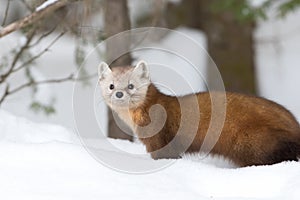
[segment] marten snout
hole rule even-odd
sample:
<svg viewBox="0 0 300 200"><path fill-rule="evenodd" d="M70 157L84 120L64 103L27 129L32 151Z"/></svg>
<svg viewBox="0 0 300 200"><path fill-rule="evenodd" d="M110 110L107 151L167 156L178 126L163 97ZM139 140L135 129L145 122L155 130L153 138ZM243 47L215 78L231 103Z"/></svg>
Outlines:
<svg viewBox="0 0 300 200"><path fill-rule="evenodd" d="M124 96L123 92L117 91L119 92L116 92L115 96L118 98L122 98Z"/></svg>

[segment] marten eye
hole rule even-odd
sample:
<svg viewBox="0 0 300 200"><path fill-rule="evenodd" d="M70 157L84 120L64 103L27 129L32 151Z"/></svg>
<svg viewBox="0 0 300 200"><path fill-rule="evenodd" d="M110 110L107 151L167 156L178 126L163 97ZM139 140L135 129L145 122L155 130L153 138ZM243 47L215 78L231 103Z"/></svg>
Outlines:
<svg viewBox="0 0 300 200"><path fill-rule="evenodd" d="M133 84L129 84L128 86L128 90L129 88L130 90L134 88L134 85Z"/></svg>
<svg viewBox="0 0 300 200"><path fill-rule="evenodd" d="M114 85L112 84L110 84L109 89L112 90L114 89Z"/></svg>

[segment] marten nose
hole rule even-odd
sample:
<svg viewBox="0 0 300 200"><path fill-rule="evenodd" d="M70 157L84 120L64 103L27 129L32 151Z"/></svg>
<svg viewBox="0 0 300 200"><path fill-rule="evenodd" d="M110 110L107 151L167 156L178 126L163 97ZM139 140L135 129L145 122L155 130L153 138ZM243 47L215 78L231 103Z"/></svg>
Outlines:
<svg viewBox="0 0 300 200"><path fill-rule="evenodd" d="M123 92L116 92L116 97L118 98L122 98L123 96Z"/></svg>

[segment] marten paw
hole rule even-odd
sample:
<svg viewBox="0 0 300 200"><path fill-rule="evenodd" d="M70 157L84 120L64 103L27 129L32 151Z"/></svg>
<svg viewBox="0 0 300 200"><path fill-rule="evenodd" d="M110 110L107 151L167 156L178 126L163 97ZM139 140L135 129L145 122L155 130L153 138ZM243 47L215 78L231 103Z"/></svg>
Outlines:
<svg viewBox="0 0 300 200"><path fill-rule="evenodd" d="M174 153L169 153L161 151L157 150L159 151L151 152L151 156L154 160L163 159L178 159L183 158L179 155Z"/></svg>

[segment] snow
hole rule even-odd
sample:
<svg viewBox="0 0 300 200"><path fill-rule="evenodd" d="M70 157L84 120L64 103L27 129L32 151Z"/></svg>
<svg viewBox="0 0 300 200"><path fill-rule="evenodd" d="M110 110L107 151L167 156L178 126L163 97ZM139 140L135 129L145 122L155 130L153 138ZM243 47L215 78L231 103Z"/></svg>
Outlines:
<svg viewBox="0 0 300 200"><path fill-rule="evenodd" d="M181 2L181 0L166 0L169 2L176 4L180 4Z"/></svg>
<svg viewBox="0 0 300 200"><path fill-rule="evenodd" d="M158 87L165 93L173 95L182 95L206 90L206 68L209 58L205 49L207 49L207 43L205 34L194 29L183 27L179 27L172 31L160 30L151 32L152 37L156 37L152 35L167 34L159 41L153 42L149 45L142 45L142 50L133 51L133 57L137 59L134 64L139 60L145 60L148 64L153 82L159 83ZM179 42L180 40L180 45L175 45ZM166 77L167 73L170 78ZM164 88L160 87L162 84ZM180 81L180 87L178 84Z"/></svg>
<svg viewBox="0 0 300 200"><path fill-rule="evenodd" d="M46 116L42 113L37 114L29 110L28 107L32 101L31 91L27 89L9 97L2 107L18 116L22 116L37 122L48 122L65 126L66 127L75 130L72 102L73 82L66 82L64 83L38 86L39 88L36 99L47 105L54 96L55 100L55 107L56 111L55 115ZM164 53L164 51L145 51L136 52L136 58L144 59L151 64L151 75L154 81L158 81L179 94L202 90L205 88L202 78L194 70L190 71L185 69L191 69L191 65L184 60L169 53ZM64 77L68 76L70 72L74 71L76 65L74 61L74 56L75 42L73 38L65 36L53 45L50 50L38 60L33 72L34 77L39 80ZM205 66L207 63L203 49L206 47L206 39L203 33L189 28L180 27L174 31L174 33L166 36L160 41L150 45L156 47L160 44L162 48L178 53L180 55L186 55L186 58L198 68L205 77ZM94 95L96 79L92 79L89 86L80 86L78 98L80 105L85 105L84 109L87 110L86 106L90 103L86 97ZM0 49L0 55L6 55L8 50L16 46L16 41L21 35L16 33L9 36L0 41L0 45L7 48ZM87 69L91 74L95 73L95 67L101 60L96 52L88 57ZM101 122L101 126L106 130L106 115L104 103L100 103L98 114ZM93 126L86 120L87 116L83 115L80 121L86 122L85 129L92 136L97 133L98 127ZM40 52L56 37L57 33L46 38L34 51ZM11 81L12 87L20 85L25 81L23 73L19 73ZM177 46L176 44L180 43L180 38L183 38L187 43ZM165 76L164 72L176 76L176 81L170 76ZM198 49L189 54L191 46ZM178 80L182 80L185 84L178 85ZM86 52L93 50L89 47ZM164 66L159 68L158 63ZM197 41L197 43L192 43L192 41ZM201 50L201 54L196 52Z"/></svg>
<svg viewBox="0 0 300 200"><path fill-rule="evenodd" d="M34 123L24 118L16 117L6 112L1 110L0 113L0 140L15 143L45 143L53 141L57 141L66 142L75 141L75 137L74 134L71 134L70 131L63 127L53 124L48 124L46 125L42 123Z"/></svg>
<svg viewBox="0 0 300 200"><path fill-rule="evenodd" d="M60 126L48 124L39 124L31 122L23 118L17 117L1 109L0 114L0 131L1 135L0 144L0 198L12 200L17 199L31 200L52 199L58 200L107 199L121 199L125 200L140 199L195 199L199 200L218 199L248 199L270 199L275 200L288 199L295 200L300 198L300 162L286 162L270 166L265 166L241 168L232 168L222 158L210 157L198 161L196 157L188 156L176 162L163 170L154 173L135 175L117 172L98 163L80 144L73 133ZM116 144L132 150L144 151L141 145L119 140L111 140ZM98 150L117 158L121 154L107 151L104 147L99 145ZM152 162L162 162L152 160L148 158Z"/></svg>
<svg viewBox="0 0 300 200"><path fill-rule="evenodd" d="M55 105L56 111L55 115L47 116L42 113L35 113L29 109L29 106L32 102L32 92L29 88L21 91L15 95L10 96L7 101L3 104L3 108L19 116L23 116L36 122L59 124L69 128L73 130L74 124L72 109L72 100L73 82L67 82L60 84L40 85L36 98L44 104L47 105L54 96L55 100ZM36 66L32 67L34 77L38 80L51 79L55 79L68 76L71 72L75 71L75 63L73 53L75 48L74 39L68 37L64 37L51 47L49 51L42 56L41 59L36 62ZM0 49L0 55L6 55L12 49L18 46L15 41L19 41L18 39L21 35L17 33L14 33L0 40L0 44L3 48ZM24 77L24 72L20 71L10 80L11 87L15 87L22 84L27 80ZM38 49L32 49L37 53L41 52L58 35L56 34L51 35L36 48ZM82 104L86 103L83 99ZM90 88L86 87L83 90Z"/></svg>
<svg viewBox="0 0 300 200"><path fill-rule="evenodd" d="M55 3L59 0L48 0L46 1L42 4L36 8L36 12L40 11L40 10L44 9L50 5Z"/></svg>
<svg viewBox="0 0 300 200"><path fill-rule="evenodd" d="M42 87L36 99L44 102L50 99L52 95L57 98L56 115L48 117L30 112L26 106L31 102L31 96L28 89L7 99L2 108L26 118L17 117L0 109L0 199L70 199L74 200L81 199L183 199L270 199L275 200L288 199L295 200L300 198L300 164L296 162L286 162L270 166L237 168L229 161L222 158L210 156L199 160L199 156L187 156L167 167L154 173L135 175L118 172L102 164L92 155L86 149L72 131L74 127L72 108L72 99L73 83L65 83L58 85L51 85ZM276 101L290 109L300 120L300 89L296 86L300 84L299 73L299 55L300 43L297 24L300 16L300 11L295 11L286 18L282 20L272 18L268 21L259 23L255 35L257 43L255 47L256 55L256 70L260 95ZM37 63L38 67L33 73L36 78L65 77L75 66L73 54L74 50L74 40L69 37L63 37ZM147 156L140 158L135 155L145 154L145 149L142 144L110 139L99 138L92 147L113 161L126 160L129 166L133 164L139 165L145 162L156 164L163 163L167 160L153 161ZM196 91L203 89L203 83L194 77L191 72L185 69L186 63L167 54L147 51L136 53L135 57L142 58L151 63L160 63L173 66L177 73L183 75ZM178 38L179 33L175 33L165 37L155 45L181 53L190 52L189 59L201 69L208 63L195 50ZM11 49L24 41L19 34L15 33L0 40L1 46L0 55L4 55ZM205 48L206 39L202 32L182 27L176 30L199 43ZM185 90L178 86L178 82L159 72L154 66L150 69L156 80L164 79L165 84L181 92ZM83 110L87 110L87 102L86 97L94 93L94 85L90 87L83 87L79 93L79 101ZM92 133L99 137L97 127L90 126L88 118L83 115L80 120L85 124L84 129L88 135ZM101 103L98 114L102 124L106 124L105 109ZM15 85L20 84L24 78L18 75L11 82ZM120 150L114 151L106 145L107 141ZM53 40L53 36L40 44L45 46ZM128 154L134 154L134 163L129 162ZM90 60L92 70L99 59ZM49 0L42 5L46 7L55 1ZM135 16L139 15L138 11L143 11L148 9L135 9ZM277 42L267 42L275 38ZM44 124L49 121L54 124ZM58 124L65 125L66 129Z"/></svg>
<svg viewBox="0 0 300 200"><path fill-rule="evenodd" d="M278 43L258 43L255 45L256 57L256 72L259 95L275 101L285 106L300 119L300 95L299 87L294 87L300 84L300 80L298 77L299 64L298 53L300 48L299 35L293 33L293 37L287 39L282 36ZM2 106L16 115L25 117L38 122L48 122L62 125L71 129L75 128L72 109L72 99L73 83L67 82L65 83L41 86L45 90L40 90L37 99L42 101L55 97L55 104L56 111L55 115L49 116L34 113L28 110L28 106L31 102L30 90L25 90L10 97ZM50 50L37 61L37 66L36 71L40 73L37 77L52 78L65 77L74 70L75 63L73 54L75 47L73 38L65 36L58 41ZM184 70L187 65L182 60L171 55L153 51L145 52L134 55L153 63L162 63L165 65L169 63L174 69L171 75L181 75L195 91L203 89L203 81L194 73L188 70ZM257 41L270 39L282 32L284 37L285 32L292 32L297 29L294 25L299 17L300 13L299 10L292 15L281 21L276 20L263 22L259 23L255 36ZM186 53L191 52L188 59L192 61L201 70L206 63L206 61L187 45L178 40L179 33L164 37L156 46L161 45L179 53ZM172 76L166 76L160 72L158 67L154 65L150 69L153 74L153 80L163 81L165 85L177 91L179 93L188 92L191 90L185 90L182 86L178 87L178 80L172 78ZM0 45L6 48L0 48L0 55L4 55L17 45L15 41L20 41L20 34L16 33L0 40ZM206 39L202 32L187 28L181 27L177 31L198 42L204 47L206 46ZM94 93L96 80L91 80L91 86L83 87L79 96L82 105L87 105L87 101L84 97ZM88 66L91 73L95 73L95 67L100 61L99 57L95 56L93 60L89 59L90 63ZM41 43L38 49L43 49L53 40L56 35L54 34ZM19 74L16 78L12 80L12 85L16 85L21 84L24 80L23 74ZM102 126L105 127L107 118L99 113L101 120ZM87 132L90 133L97 129L87 124ZM103 102L99 109L102 113L106 113ZM199 49L199 45L194 47ZM86 117L82 117L83 122ZM284 28L286 24L288 27Z"/></svg>
<svg viewBox="0 0 300 200"><path fill-rule="evenodd" d="M276 12L272 10L268 13L269 17L269 20L259 22L254 35L256 41L255 50L256 54L255 58L257 81L257 83L260 95L277 102L289 109L297 118L300 122L300 88L296 86L300 85L299 72L299 68L300 62L299 58L300 46L300 33L299 35L300 28L297 24L300 16L300 8L289 14L284 19L278 19Z"/></svg>
<svg viewBox="0 0 300 200"><path fill-rule="evenodd" d="M266 1L267 0L249 0L248 2L251 6L255 7L259 7L263 5Z"/></svg>

